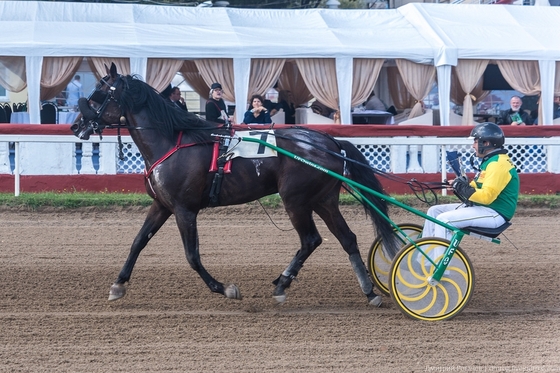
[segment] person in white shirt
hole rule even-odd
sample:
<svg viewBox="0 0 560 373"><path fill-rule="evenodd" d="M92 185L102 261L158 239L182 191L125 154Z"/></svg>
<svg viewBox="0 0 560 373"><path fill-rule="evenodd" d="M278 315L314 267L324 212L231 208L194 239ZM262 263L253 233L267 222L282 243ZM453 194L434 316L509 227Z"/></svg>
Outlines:
<svg viewBox="0 0 560 373"><path fill-rule="evenodd" d="M74 107L78 105L78 101L83 95L82 89L82 85L80 81L80 75L75 75L74 80L69 83L66 88L67 96L67 106Z"/></svg>
<svg viewBox="0 0 560 373"><path fill-rule="evenodd" d="M367 101L364 106L365 106L365 110L370 110L387 111L387 106L383 103L381 99L380 99L376 96L374 91L373 90Z"/></svg>

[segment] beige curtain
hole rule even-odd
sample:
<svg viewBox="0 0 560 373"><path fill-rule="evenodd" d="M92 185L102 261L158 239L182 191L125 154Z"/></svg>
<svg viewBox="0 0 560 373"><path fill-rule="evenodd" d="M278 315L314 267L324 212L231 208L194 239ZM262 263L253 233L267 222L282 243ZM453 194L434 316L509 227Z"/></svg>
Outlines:
<svg viewBox="0 0 560 373"><path fill-rule="evenodd" d="M189 85L196 93L202 97L207 98L210 90L210 86L205 82L200 73L194 61L190 60L185 60L180 70L180 72L185 80Z"/></svg>
<svg viewBox="0 0 560 373"><path fill-rule="evenodd" d="M394 105L398 110L402 110L410 108L414 105L415 101L414 97L409 93L398 69L396 66L391 66L387 68L387 74L389 90L390 95Z"/></svg>
<svg viewBox="0 0 560 373"><path fill-rule="evenodd" d="M296 59L296 63L307 86L311 94L319 101L329 107L338 111L339 110L338 97L338 86L336 76L336 66L334 58L326 58L322 59L316 58L311 58L309 59Z"/></svg>
<svg viewBox="0 0 560 373"><path fill-rule="evenodd" d="M504 78L511 86L511 87L525 95L540 95L541 91L540 74L538 63L538 61L524 61L502 60L497 60L498 67ZM538 102L539 106L538 123L543 123L542 112L542 104L541 106L542 97L540 97Z"/></svg>
<svg viewBox="0 0 560 373"><path fill-rule="evenodd" d="M455 66L453 66L451 76L451 86L450 99L454 104L462 106L466 93L462 88L456 73ZM481 77L474 88L471 92L471 99L473 99L473 113L474 111L474 105L482 101L492 92L490 91L483 90L483 81L482 77Z"/></svg>
<svg viewBox="0 0 560 373"><path fill-rule="evenodd" d="M267 90L273 86L277 81L281 73L285 63L285 59L251 59L251 69L250 73L248 95L247 100L254 94L258 94L264 96Z"/></svg>
<svg viewBox="0 0 560 373"><path fill-rule="evenodd" d="M26 78L26 72L25 57L0 57L0 69L6 72L4 74L0 74L0 85L7 90L11 92L17 93L23 91L27 87Z"/></svg>
<svg viewBox="0 0 560 373"><path fill-rule="evenodd" d="M71 81L74 75L77 71L84 57L45 57L43 60L40 88L40 101L48 100L53 98L66 88L67 84Z"/></svg>
<svg viewBox="0 0 560 373"><path fill-rule="evenodd" d="M415 98L416 102L409 115L409 119L422 115L424 113L423 104L423 100L429 93L435 81L436 70L434 66L415 63L411 61L397 58L396 63L404 83L411 95Z"/></svg>
<svg viewBox="0 0 560 373"><path fill-rule="evenodd" d="M352 95L351 107L360 105L367 100L374 88L378 78L381 69L385 60L383 59L371 59L353 58L353 72Z"/></svg>
<svg viewBox="0 0 560 373"><path fill-rule="evenodd" d="M117 72L122 75L130 75L130 62L129 58L117 58L95 57L88 57L87 60L91 70L94 74L97 80L99 80L108 74L106 68L110 68L111 63L115 63L117 68Z"/></svg>
<svg viewBox="0 0 560 373"><path fill-rule="evenodd" d="M210 87L212 83L217 82L221 84L223 88L223 99L235 103L234 82L233 63L233 59L229 58L227 59L202 59L194 61L199 72L206 83ZM207 93L204 97L208 97Z"/></svg>
<svg viewBox="0 0 560 373"><path fill-rule="evenodd" d="M455 70L461 87L465 94L463 102L463 110L462 125L471 125L474 123L473 110L473 101L477 101L477 97L472 92L480 81L483 74L490 60L477 60L459 59Z"/></svg>
<svg viewBox="0 0 560 373"><path fill-rule="evenodd" d="M462 105L465 95L466 94L462 88L456 73L456 67L452 66L451 76L450 97L450 101L456 105Z"/></svg>
<svg viewBox="0 0 560 373"><path fill-rule="evenodd" d="M278 81L278 91L283 90L287 90L292 92L295 107L306 105L313 97L313 96L308 89L295 61L286 61Z"/></svg>
<svg viewBox="0 0 560 373"><path fill-rule="evenodd" d="M159 92L163 91L171 82L183 64L183 60L174 59L152 58L148 58L147 66L146 81L152 87Z"/></svg>

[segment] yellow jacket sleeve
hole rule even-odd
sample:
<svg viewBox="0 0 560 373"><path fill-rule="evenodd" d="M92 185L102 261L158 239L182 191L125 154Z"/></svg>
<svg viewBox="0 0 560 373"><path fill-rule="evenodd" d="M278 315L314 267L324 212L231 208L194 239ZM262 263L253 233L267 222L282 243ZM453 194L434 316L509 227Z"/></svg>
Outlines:
<svg viewBox="0 0 560 373"><path fill-rule="evenodd" d="M476 203L484 205L488 205L495 201L498 196L504 189L512 178L509 172L509 168L504 167L498 162L492 162L480 175L476 182L472 180L471 185L475 188L475 192L470 196L469 200ZM477 182L483 184L479 189Z"/></svg>

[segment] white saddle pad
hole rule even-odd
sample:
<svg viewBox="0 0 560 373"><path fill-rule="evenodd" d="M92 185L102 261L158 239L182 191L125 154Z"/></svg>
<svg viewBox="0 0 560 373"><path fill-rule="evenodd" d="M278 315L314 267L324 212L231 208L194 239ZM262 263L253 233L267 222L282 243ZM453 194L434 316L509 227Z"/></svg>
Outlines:
<svg viewBox="0 0 560 373"><path fill-rule="evenodd" d="M248 158L276 157L278 152L266 146L259 143L247 141L238 141L235 137L231 142L228 149L228 158L233 158L237 157ZM260 139L271 145L276 146L276 139L273 130L266 130L262 131L260 130L255 133L254 131L242 131L236 132L236 137L247 137ZM253 135L249 133L254 132Z"/></svg>

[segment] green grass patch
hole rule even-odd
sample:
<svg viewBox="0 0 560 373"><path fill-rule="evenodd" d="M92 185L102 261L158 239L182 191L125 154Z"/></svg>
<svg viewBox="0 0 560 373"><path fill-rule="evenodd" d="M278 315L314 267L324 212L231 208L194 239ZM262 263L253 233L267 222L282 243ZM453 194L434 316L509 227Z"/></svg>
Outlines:
<svg viewBox="0 0 560 373"><path fill-rule="evenodd" d="M104 208L117 207L150 206L152 200L148 195L136 193L127 194L117 193L95 193L73 192L68 193L46 192L41 193L23 193L16 197L12 194L0 193L0 205L5 207L24 208L34 210L44 207L71 208L90 207L102 207Z"/></svg>
<svg viewBox="0 0 560 373"><path fill-rule="evenodd" d="M73 192L64 193L52 192L44 192L42 193L23 193L16 197L12 194L0 193L0 206L7 208L13 208L35 210L46 207L75 209L85 207L113 208L118 207L146 207L150 205L152 200L148 195L137 193L95 193ZM519 200L519 206L529 208L547 208L554 209L560 207L560 195L520 195ZM414 195L394 195L393 198L400 202L417 208L426 205ZM262 205L269 208L277 208L282 206L282 202L277 194L259 199ZM342 192L340 200L340 205L354 205L358 203L352 195ZM457 202L457 198L452 195L447 196L438 196L438 203L446 203Z"/></svg>

